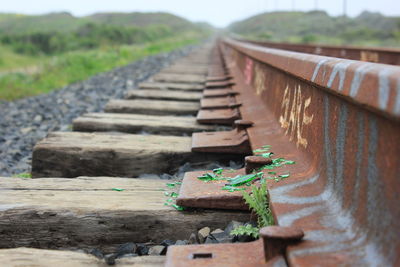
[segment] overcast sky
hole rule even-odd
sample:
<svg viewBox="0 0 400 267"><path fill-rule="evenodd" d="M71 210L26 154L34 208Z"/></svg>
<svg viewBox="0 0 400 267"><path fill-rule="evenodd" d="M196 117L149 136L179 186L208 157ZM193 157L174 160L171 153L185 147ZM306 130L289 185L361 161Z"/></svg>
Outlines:
<svg viewBox="0 0 400 267"><path fill-rule="evenodd" d="M234 21L240 20L256 14L268 11L283 10L301 10L303 11L312 10L316 8L327 11L330 15L339 15L343 13L343 3L345 0L194 0L83 0L0 0L0 12L6 12L30 14L39 14L51 12L67 11L77 16L82 16L91 14L97 12L115 11L122 12L140 11L144 12L165 11L184 17L193 21L207 21L215 26L224 27ZM347 9L347 14L351 16L357 16L362 10L378 11L384 14L393 16L400 15L400 0L347 0Z"/></svg>

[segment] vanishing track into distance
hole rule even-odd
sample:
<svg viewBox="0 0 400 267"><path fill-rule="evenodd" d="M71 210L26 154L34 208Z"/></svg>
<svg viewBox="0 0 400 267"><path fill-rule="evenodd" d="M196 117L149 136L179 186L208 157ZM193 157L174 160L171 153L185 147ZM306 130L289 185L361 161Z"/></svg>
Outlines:
<svg viewBox="0 0 400 267"><path fill-rule="evenodd" d="M275 155L296 162L281 167L280 172L290 174L280 182L268 181L269 199L276 226L262 228L259 240L246 243L169 246L166 257L137 257L118 261L120 265L140 264L144 266L346 266L397 266L400 262L400 214L398 193L400 189L400 72L398 51L368 50L359 59L350 55L349 49L338 52L355 60L289 51L275 48L321 53L326 48L290 47L286 44L261 43L230 39L221 39L200 48L166 68L126 94L125 99L110 99L103 113L90 113L74 119L72 132L53 132L35 146L32 159L32 179L0 178L0 255L8 266L13 266L23 259L41 264L102 265L98 259L82 253L61 251L99 247L105 250L126 242L160 241L169 238L183 239L204 226L222 228L232 220L247 221L251 217L239 191L220 190L226 181L203 182L198 179L209 165L217 162L227 164L232 160L246 162L244 167L224 173L227 177L248 174L272 162L259 156L257 149L269 144ZM165 181L157 177L166 173L172 175L189 162L195 171L186 172L182 181L173 185L179 194L175 205L165 205ZM358 59L394 64L390 65L359 61ZM36 249L14 249L19 247L27 247Z"/></svg>

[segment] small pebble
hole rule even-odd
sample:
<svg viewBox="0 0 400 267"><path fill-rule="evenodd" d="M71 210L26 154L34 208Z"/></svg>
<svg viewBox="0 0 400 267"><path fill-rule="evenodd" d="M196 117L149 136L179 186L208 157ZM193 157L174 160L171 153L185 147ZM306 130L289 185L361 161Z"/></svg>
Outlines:
<svg viewBox="0 0 400 267"><path fill-rule="evenodd" d="M157 245L157 246L150 247L149 252L148 254L151 255L165 255L166 253L167 247L161 245Z"/></svg>
<svg viewBox="0 0 400 267"><path fill-rule="evenodd" d="M136 253L140 256L148 255L149 251L148 245L147 247L145 244L137 244L137 248Z"/></svg>
<svg viewBox="0 0 400 267"><path fill-rule="evenodd" d="M101 259L105 256L103 254L99 249L95 248L92 248L94 249L91 249L87 252L92 255L93 255L98 258Z"/></svg>
<svg viewBox="0 0 400 267"><path fill-rule="evenodd" d="M115 265L115 261L116 257L115 254L107 254L104 258L106 263L109 265Z"/></svg>
<svg viewBox="0 0 400 267"><path fill-rule="evenodd" d="M129 254L136 253L137 247L138 246L134 243L130 242L131 243L126 243L121 245L117 248L116 257L117 258L122 256L126 254Z"/></svg>
<svg viewBox="0 0 400 267"><path fill-rule="evenodd" d="M235 221L231 221L224 230L227 234L230 234L231 231L236 228L245 224L240 222Z"/></svg>
<svg viewBox="0 0 400 267"><path fill-rule="evenodd" d="M209 235L211 231L212 230L208 227L204 227L198 231L198 235L199 243L204 243L204 242Z"/></svg>
<svg viewBox="0 0 400 267"><path fill-rule="evenodd" d="M192 233L189 238L188 243L189 244L197 244L199 243L197 237L198 236L194 233Z"/></svg>
<svg viewBox="0 0 400 267"><path fill-rule="evenodd" d="M184 240L177 240L175 244L176 245L187 245L188 243L188 241Z"/></svg>
<svg viewBox="0 0 400 267"><path fill-rule="evenodd" d="M224 230L217 228L219 229L216 229L210 233L211 235L223 233L224 231Z"/></svg>
<svg viewBox="0 0 400 267"><path fill-rule="evenodd" d="M174 242L170 240L167 239L163 241L160 243L160 245L168 247L168 246L173 245L174 245L175 242Z"/></svg>
<svg viewBox="0 0 400 267"><path fill-rule="evenodd" d="M205 241L204 244L215 244L220 243L212 236L208 236Z"/></svg>

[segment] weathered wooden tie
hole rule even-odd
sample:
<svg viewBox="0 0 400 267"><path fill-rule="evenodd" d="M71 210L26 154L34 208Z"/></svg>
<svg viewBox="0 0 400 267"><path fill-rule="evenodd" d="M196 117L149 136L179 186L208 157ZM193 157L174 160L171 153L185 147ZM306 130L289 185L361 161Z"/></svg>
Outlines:
<svg viewBox="0 0 400 267"><path fill-rule="evenodd" d="M190 56L182 58L176 61L175 64L184 65L190 65L195 66L208 67L210 63L208 57L209 56L200 55L202 56Z"/></svg>
<svg viewBox="0 0 400 267"><path fill-rule="evenodd" d="M161 73L154 75L151 79L158 82L176 82L181 83L200 84L204 84L205 82L205 75L184 74L168 73Z"/></svg>
<svg viewBox="0 0 400 267"><path fill-rule="evenodd" d="M95 247L105 251L110 250L120 244L133 241L138 243L151 241L158 242L173 237L177 239L186 239L200 228L207 226L215 228L226 226L231 220L244 220L248 218L248 214L241 212L207 210L203 211L191 212L178 211L164 204L168 198L164 194L163 190L167 188L165 180L145 179L135 179L108 177L80 177L75 179L51 178L30 179L14 178L0 178L0 185L2 191L0 198L0 221L1 231L0 248L29 247L44 248L82 249Z"/></svg>
<svg viewBox="0 0 400 267"><path fill-rule="evenodd" d="M220 160L227 161L238 157L230 154L210 155L206 153L191 153L191 137L175 136L143 135L126 134L63 132L54 132L37 144L34 148L32 160L32 177L75 177L84 175L93 176L108 176L135 177L141 174L150 173L172 173L176 171L178 167L187 162L199 164Z"/></svg>
<svg viewBox="0 0 400 267"><path fill-rule="evenodd" d="M203 75L207 74L208 68L209 67L199 66L195 66L192 64L182 65L184 64L172 64L172 65L166 68L162 69L162 72L165 73L182 73L195 74L199 74Z"/></svg>
<svg viewBox="0 0 400 267"><path fill-rule="evenodd" d="M175 82L175 83L170 82L166 83L158 82L141 82L143 83L139 83L138 87L142 89L167 89L171 90L190 91L203 91L205 87L204 85L198 84L179 83Z"/></svg>
<svg viewBox="0 0 400 267"><path fill-rule="evenodd" d="M131 90L126 93L125 98L128 99L143 99L164 100L187 101L192 101L197 102L201 99L202 95L200 92L184 92L173 90L157 90L151 89L143 90L139 90L135 89L137 90Z"/></svg>
<svg viewBox="0 0 400 267"><path fill-rule="evenodd" d="M52 267L57 266L70 267L105 266L105 263L103 259L99 259L92 255L87 254L83 252L73 251L66 251L42 249L26 248L18 248L14 249L0 249L0 257L2 260L2 265L9 267L35 266L46 267ZM116 259L117 266L122 267L134 266L137 267L160 267L164 266L165 260L165 256L147 256L145 257L125 257Z"/></svg>
<svg viewBox="0 0 400 267"><path fill-rule="evenodd" d="M198 124L195 118L191 117L162 116L158 116L135 114L103 113L88 113L78 118L73 121L73 130L76 131L88 132L105 131L115 131L129 133L136 133L145 132L153 134L172 135L178 135L187 134L191 135L192 132L207 131L211 131L215 129L214 127L205 125Z"/></svg>
<svg viewBox="0 0 400 267"><path fill-rule="evenodd" d="M161 100L149 100L143 99L125 100L115 99L108 102L105 108L105 112L120 113L133 113L137 114L158 115L196 115L201 104L194 102L173 101Z"/></svg>

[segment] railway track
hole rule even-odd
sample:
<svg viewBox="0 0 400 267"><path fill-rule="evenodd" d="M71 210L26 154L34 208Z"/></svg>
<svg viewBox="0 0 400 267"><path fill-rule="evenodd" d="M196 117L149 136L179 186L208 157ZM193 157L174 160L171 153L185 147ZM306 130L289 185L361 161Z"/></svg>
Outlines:
<svg viewBox="0 0 400 267"><path fill-rule="evenodd" d="M342 58L361 61L394 65L400 65L400 50L393 48L381 48L369 47L347 46L320 45L314 44L303 44L281 43L261 41L257 41L241 40L251 43L271 48L283 49L286 50L325 56Z"/></svg>
<svg viewBox="0 0 400 267"><path fill-rule="evenodd" d="M168 238L182 239L204 226L223 227L232 220L247 221L250 215L239 191L220 190L225 181L206 183L198 179L209 163L243 160L245 167L224 173L228 178L250 173L272 161L255 155L259 148L271 145L273 153L296 163L280 167L291 176L281 181L268 183L270 203L276 226L262 228L259 240L247 243L175 246L169 247L166 257L137 257L118 261L119 265L166 266L328 266L348 265L361 266L397 266L400 260L400 211L398 207L400 139L400 67L285 51L230 39L226 39L202 48L166 68L133 91L127 92L125 99L110 100L103 113L88 113L73 121L73 132L53 132L35 146L32 161L32 179L1 178L0 203L0 254L7 266L36 262L41 265L102 265L96 258L78 252L46 250L50 248L67 250L94 247L109 248L132 240L136 242L159 241ZM176 173L182 165L189 163L200 171L186 172L181 183L174 183L175 188L180 187L176 204L190 209L182 211L164 205L165 197L161 189L165 188L165 180L140 177L150 174Z"/></svg>

